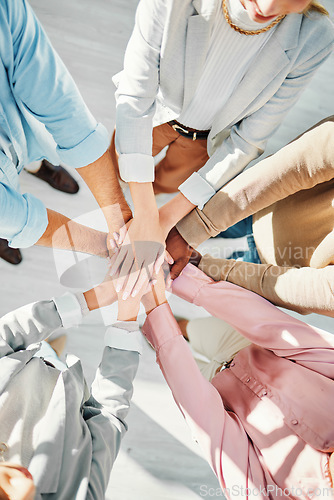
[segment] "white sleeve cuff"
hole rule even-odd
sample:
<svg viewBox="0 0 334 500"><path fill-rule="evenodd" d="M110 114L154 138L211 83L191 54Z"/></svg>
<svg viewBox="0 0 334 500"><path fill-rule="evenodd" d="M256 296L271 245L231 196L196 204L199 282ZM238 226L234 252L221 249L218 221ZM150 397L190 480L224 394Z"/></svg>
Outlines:
<svg viewBox="0 0 334 500"><path fill-rule="evenodd" d="M154 161L153 157L145 154L139 153L130 153L128 154L120 154L118 159L120 175L123 181L128 182L138 182L142 183L147 182L154 182Z"/></svg>
<svg viewBox="0 0 334 500"><path fill-rule="evenodd" d="M53 298L55 305L62 322L63 327L67 328L79 325L82 321L83 313L79 302L77 298L74 294L70 292L66 292L65 294L59 297Z"/></svg>
<svg viewBox="0 0 334 500"><path fill-rule="evenodd" d="M111 347L118 349L124 350L135 351L142 355L142 335L139 328L138 322L134 321L128 322L118 322L109 327L108 328L105 334L105 345Z"/></svg>
<svg viewBox="0 0 334 500"><path fill-rule="evenodd" d="M83 317L84 316L86 316L90 312L85 298L83 294L84 293L78 292L74 294L80 305Z"/></svg>
<svg viewBox="0 0 334 500"><path fill-rule="evenodd" d="M202 210L204 205L208 202L211 197L217 193L212 186L199 174L195 172L179 186L179 190L189 201L195 205L197 205L200 210Z"/></svg>

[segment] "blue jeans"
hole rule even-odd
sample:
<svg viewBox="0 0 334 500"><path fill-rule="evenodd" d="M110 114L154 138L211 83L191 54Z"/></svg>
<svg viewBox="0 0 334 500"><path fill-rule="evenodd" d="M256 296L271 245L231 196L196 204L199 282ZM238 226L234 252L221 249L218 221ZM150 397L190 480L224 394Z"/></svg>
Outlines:
<svg viewBox="0 0 334 500"><path fill-rule="evenodd" d="M261 263L261 261L257 251L255 241L253 236L252 227L252 216L250 216L240 221L226 230L218 234L217 237L224 238L240 238L246 235L248 246L248 250L235 251L229 258L241 261L256 263Z"/></svg>

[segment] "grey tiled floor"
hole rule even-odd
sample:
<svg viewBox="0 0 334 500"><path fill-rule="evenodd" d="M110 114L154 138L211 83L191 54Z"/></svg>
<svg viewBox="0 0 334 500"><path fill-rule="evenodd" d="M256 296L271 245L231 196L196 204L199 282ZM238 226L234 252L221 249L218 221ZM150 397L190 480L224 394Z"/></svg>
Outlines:
<svg viewBox="0 0 334 500"><path fill-rule="evenodd" d="M155 354L146 344L136 380L132 408L128 418L129 430L124 440L120 454L112 473L106 499L121 500L186 500L221 497L220 493L214 494L218 484L208 465L204 461L196 444L192 441L189 433L155 362ZM33 0L32 4L55 46L70 70L93 114L112 132L115 113L111 76L121 69L123 53L132 28L136 0L93 0L56 0ZM34 247L23 251L24 261L19 267L13 267L0 260L1 286L0 314L31 301L48 297L64 292L65 288L60 280L60 276L74 257L65 252L53 252L49 249ZM334 79L334 56L332 56L315 76L311 84L268 145L266 154L273 152L311 125L324 117L334 113L333 83ZM31 192L44 201L48 207L61 211L71 217L81 216L84 221L93 220L87 213L96 210L96 203L83 183L78 195L72 196L58 192L23 172L22 177L22 190ZM96 313L86 321L84 326L69 332L68 350L80 356L83 361L87 378L91 380L102 350L103 328L99 326L100 316ZM203 312L179 300L171 298L175 313L187 317L202 316ZM99 276L103 276L104 269L100 262L95 261L87 271L83 286L91 284L97 268ZM304 319L334 332L334 320L313 315ZM217 242L209 242L206 247L216 252ZM79 284L68 279L66 283L76 289Z"/></svg>

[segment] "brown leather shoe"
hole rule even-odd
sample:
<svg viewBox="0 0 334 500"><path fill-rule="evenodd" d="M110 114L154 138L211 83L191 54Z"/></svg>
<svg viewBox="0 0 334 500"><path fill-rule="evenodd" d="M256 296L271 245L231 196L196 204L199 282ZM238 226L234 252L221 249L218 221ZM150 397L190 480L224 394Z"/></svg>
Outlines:
<svg viewBox="0 0 334 500"><path fill-rule="evenodd" d="M46 160L43 160L40 169L36 172L28 172L46 182L51 186L56 189L66 193L73 194L77 193L79 189L79 186L75 179L67 172L67 170L60 166L56 166L52 164Z"/></svg>
<svg viewBox="0 0 334 500"><path fill-rule="evenodd" d="M22 260L22 257L21 253L19 249L12 248L8 246L8 241L0 238L0 257L9 263L15 265L19 264Z"/></svg>

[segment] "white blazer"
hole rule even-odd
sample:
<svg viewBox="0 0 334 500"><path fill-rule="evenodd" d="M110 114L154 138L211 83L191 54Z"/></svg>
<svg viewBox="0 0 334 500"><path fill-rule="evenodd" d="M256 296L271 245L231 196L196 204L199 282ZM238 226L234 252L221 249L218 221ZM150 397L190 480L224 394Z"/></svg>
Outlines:
<svg viewBox="0 0 334 500"><path fill-rule="evenodd" d="M127 181L152 181L154 168L152 156L152 127L177 118L190 102L195 92L205 60L218 0L141 0L137 9L135 26L126 51L123 71L113 78L118 87L116 93L117 110L116 117L116 147L120 155L119 165L122 178ZM280 124L284 116L296 101L318 67L329 55L333 47L334 37L333 25L327 17L317 13L305 14L291 14L287 15L258 54L255 64L251 65L237 87L223 110L216 114L208 140L208 153L210 157L204 167L182 184L180 189L193 203L202 205L220 188L263 152L266 142ZM203 186L194 196L198 182Z"/></svg>

